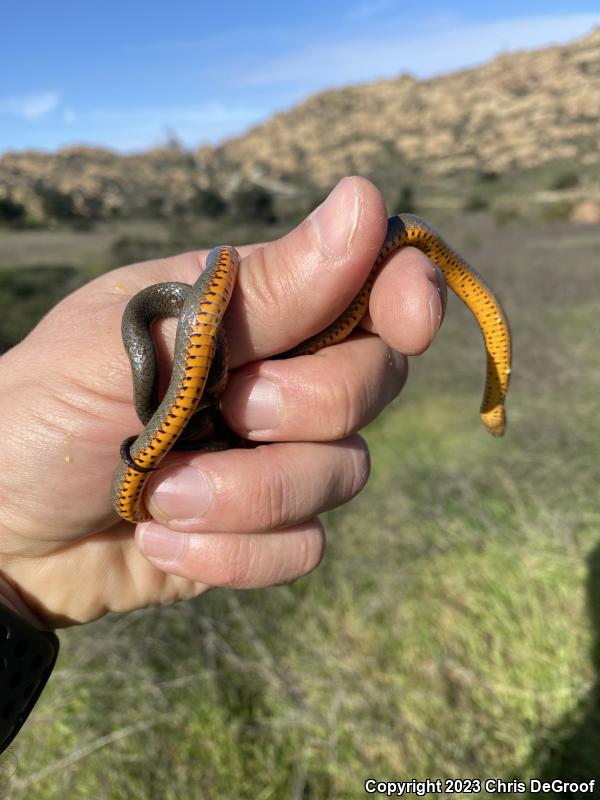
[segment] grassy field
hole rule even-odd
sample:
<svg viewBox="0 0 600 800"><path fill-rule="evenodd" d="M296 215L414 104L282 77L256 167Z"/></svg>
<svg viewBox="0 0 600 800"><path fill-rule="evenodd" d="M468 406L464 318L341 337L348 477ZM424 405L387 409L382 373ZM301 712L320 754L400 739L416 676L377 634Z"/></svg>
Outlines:
<svg viewBox="0 0 600 800"><path fill-rule="evenodd" d="M446 322L431 352L411 363L411 378L401 398L366 431L374 462L371 482L358 499L326 516L330 547L320 569L292 586L253 592L220 591L190 603L118 617L62 633L61 659L32 719L0 763L7 796L16 799L226 798L311 800L364 797L364 779L407 780L414 778L590 779L600 774L600 503L598 496L600 287L597 277L600 228L510 223L497 229L491 216L473 217L445 235L489 280L505 303L513 328L515 357L507 436L499 441L485 435L477 414L483 380L483 350L475 324L457 301L450 303ZM0 236L0 256L9 267L6 245Z"/></svg>

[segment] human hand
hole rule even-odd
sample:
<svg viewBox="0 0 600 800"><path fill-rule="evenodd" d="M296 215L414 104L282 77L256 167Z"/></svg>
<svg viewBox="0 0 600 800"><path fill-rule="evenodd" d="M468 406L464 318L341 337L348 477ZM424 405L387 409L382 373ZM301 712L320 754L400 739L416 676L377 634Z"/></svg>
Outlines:
<svg viewBox="0 0 600 800"><path fill-rule="evenodd" d="M148 482L144 498L154 520L134 527L116 517L110 503L110 485L122 440L141 428L131 401L131 376L120 338L120 319L128 299L146 285L171 279L194 283L207 253L191 253L125 267L99 277L59 303L21 343L0 358L0 431L4 454L0 485L0 598L27 616L29 608L49 627L89 621L106 613L168 603L197 595L215 586L258 587L292 581L314 569L323 555L324 533L317 514L350 500L366 484L369 468L367 445L355 432L371 420L400 392L407 375L406 356L424 351L437 331L445 304L445 284L439 270L423 254L409 247L394 254L381 270L371 295L370 312L357 335L313 355L278 361L267 360L322 329L345 309L368 275L386 233L387 214L380 194L371 183L359 178L344 179L318 210L285 237L272 243L238 248L243 259L236 288L224 322L230 343L231 376L222 400L223 417L235 432L256 442L274 442L267 447L211 453L171 452ZM161 364L168 362L168 342L174 338L175 322L165 319L154 329Z"/></svg>

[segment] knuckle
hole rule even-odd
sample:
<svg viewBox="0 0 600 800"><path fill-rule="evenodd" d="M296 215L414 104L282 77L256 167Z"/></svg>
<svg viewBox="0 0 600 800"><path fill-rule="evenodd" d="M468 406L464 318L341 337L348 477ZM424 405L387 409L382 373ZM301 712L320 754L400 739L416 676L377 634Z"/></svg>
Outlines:
<svg viewBox="0 0 600 800"><path fill-rule="evenodd" d="M250 529L257 531L268 531L291 524L296 521L297 505L297 486L291 485L290 476L285 464L272 447L267 446L255 450L253 454L257 459L250 480L245 483L245 496L240 505L239 484L231 486L231 493L237 493L236 505L245 509Z"/></svg>
<svg viewBox="0 0 600 800"><path fill-rule="evenodd" d="M222 584L231 588L244 588L250 584L252 575L255 570L256 559L252 536L234 535L228 540L226 556L223 560L221 578Z"/></svg>
<svg viewBox="0 0 600 800"><path fill-rule="evenodd" d="M287 518L291 517L288 501L293 494L285 489L286 479L282 470L269 470L259 473L254 500L254 518L263 529L270 530L281 524L285 525Z"/></svg>
<svg viewBox="0 0 600 800"><path fill-rule="evenodd" d="M284 322L289 321L291 313L295 312L297 291L294 279L296 272L293 264L286 265L285 252L281 253L281 248L277 248L277 263L274 263L273 245L256 251L249 257L249 268L243 271L240 281L243 285L243 291L249 305L258 319L268 319L270 327L277 329Z"/></svg>
<svg viewBox="0 0 600 800"><path fill-rule="evenodd" d="M315 400L318 407L318 418L327 425L327 431L335 440L345 437L359 425L365 406L365 386L363 382L357 384L355 377L349 378L337 376L335 380L328 380L321 383L316 393Z"/></svg>

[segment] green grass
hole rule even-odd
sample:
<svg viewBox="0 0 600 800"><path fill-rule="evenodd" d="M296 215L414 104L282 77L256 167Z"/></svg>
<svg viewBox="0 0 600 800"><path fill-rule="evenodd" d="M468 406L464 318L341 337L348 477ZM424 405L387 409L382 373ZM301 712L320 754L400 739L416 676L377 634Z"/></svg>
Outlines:
<svg viewBox="0 0 600 800"><path fill-rule="evenodd" d="M451 303L445 325L430 353L411 362L411 376L402 397L366 431L374 461L372 479L363 493L348 505L325 516L330 546L319 570L292 586L253 592L220 591L190 603L118 617L63 632L60 663L30 722L11 748L19 767L7 785L11 798L232 798L362 798L364 779L456 778L593 778L600 768L600 502L598 498L600 287L595 278L600 231L558 225L494 230L491 224L480 238L467 221L448 236L487 277L505 302L514 333L515 361L507 437L500 441L487 437L477 418L484 359L476 327L458 302Z"/></svg>
<svg viewBox="0 0 600 800"><path fill-rule="evenodd" d="M559 221L567 219L576 201L590 199L599 200L598 179L600 172L599 164L587 164L583 167L574 166L572 160L558 160L534 167L513 169L497 174L481 171L468 170L461 174L431 177L423 176L418 179L413 188L417 213L421 212L428 218L441 214L451 225L461 213L480 216L480 211L490 209L496 221L501 224L511 224L516 220L528 220L533 223ZM385 187L388 204L392 206L398 195L397 182L384 171L378 185Z"/></svg>

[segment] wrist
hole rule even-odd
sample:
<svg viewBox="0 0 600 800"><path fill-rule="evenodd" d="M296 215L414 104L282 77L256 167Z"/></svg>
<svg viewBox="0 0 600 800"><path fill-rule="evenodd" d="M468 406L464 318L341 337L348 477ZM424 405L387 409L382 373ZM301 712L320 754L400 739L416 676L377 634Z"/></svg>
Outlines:
<svg viewBox="0 0 600 800"><path fill-rule="evenodd" d="M40 630L48 630L48 626L39 618L23 599L17 588L8 581L5 577L0 574L0 605L4 606L30 624Z"/></svg>

